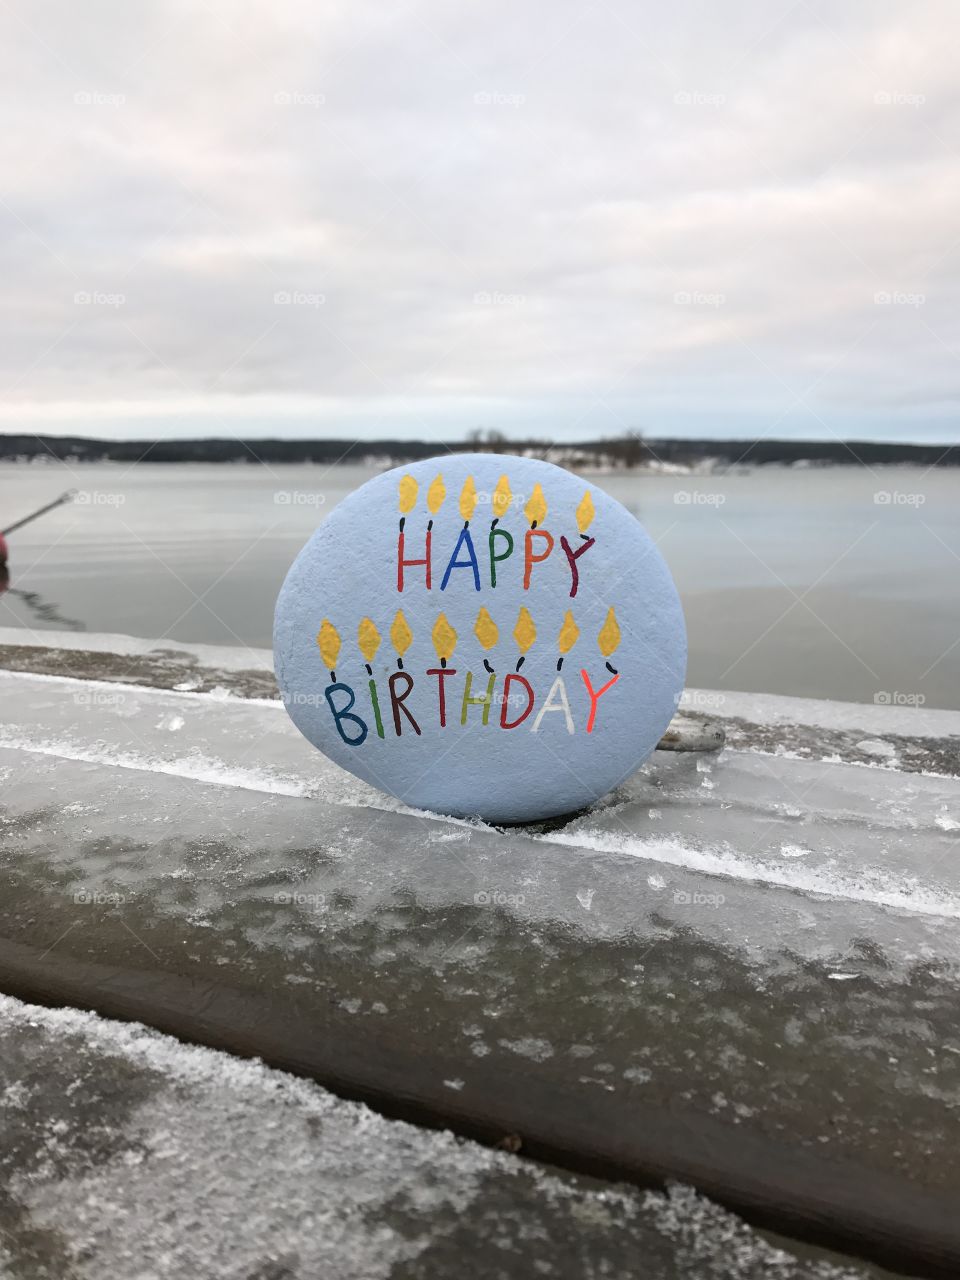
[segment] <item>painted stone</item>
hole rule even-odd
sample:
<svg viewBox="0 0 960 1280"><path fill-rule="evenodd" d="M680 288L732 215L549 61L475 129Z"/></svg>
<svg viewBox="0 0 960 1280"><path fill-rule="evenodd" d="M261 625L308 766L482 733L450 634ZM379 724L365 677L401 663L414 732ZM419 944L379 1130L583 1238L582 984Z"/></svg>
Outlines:
<svg viewBox="0 0 960 1280"><path fill-rule="evenodd" d="M592 803L632 773L653 750L676 709L685 679L686 641L682 609L671 576L655 545L634 516L594 484L546 462L494 454L457 454L385 472L362 486L332 511L293 563L277 601L274 635L275 670L286 708L301 732L326 755L356 775L414 807L495 822L528 821L574 812Z"/></svg>

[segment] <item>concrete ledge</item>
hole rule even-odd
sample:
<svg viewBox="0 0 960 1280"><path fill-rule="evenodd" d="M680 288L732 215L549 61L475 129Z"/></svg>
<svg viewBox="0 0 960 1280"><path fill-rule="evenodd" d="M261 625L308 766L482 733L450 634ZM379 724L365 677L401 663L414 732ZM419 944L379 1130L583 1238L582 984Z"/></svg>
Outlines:
<svg viewBox="0 0 960 1280"><path fill-rule="evenodd" d="M675 725L695 720L721 724L732 749L811 759L832 759L901 771L960 777L960 712L899 705L845 703L774 695L687 689ZM217 692L242 699L279 699L269 650L158 642L123 636L49 632L31 633L12 628L0 628L0 670L193 693Z"/></svg>
<svg viewBox="0 0 960 1280"><path fill-rule="evenodd" d="M374 1036L331 1016L322 1024L279 1011L271 999L204 981L187 981L172 975L116 969L71 958L66 962L31 947L0 940L0 989L21 999L54 1007L65 1004L120 1020L144 1022L179 1039L247 1057L317 1081L341 1097L367 1102L383 1115L515 1150L554 1166L610 1180L657 1188L672 1180L688 1183L754 1224L920 1276L952 1278L960 1273L960 1227L954 1202L919 1190L907 1182L852 1164L821 1160L814 1154L734 1129L709 1118L635 1104L625 1114L616 1100L527 1078L521 1070L506 1078L502 1069L475 1068L469 1095L444 1088L443 1075L456 1072L457 1062L381 1034Z"/></svg>

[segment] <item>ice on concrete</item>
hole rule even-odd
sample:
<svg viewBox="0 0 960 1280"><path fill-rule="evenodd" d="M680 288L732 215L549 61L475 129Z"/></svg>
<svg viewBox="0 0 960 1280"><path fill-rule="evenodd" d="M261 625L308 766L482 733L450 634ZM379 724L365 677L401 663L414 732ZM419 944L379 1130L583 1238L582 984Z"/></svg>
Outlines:
<svg viewBox="0 0 960 1280"><path fill-rule="evenodd" d="M568 824L555 840L583 850L632 855L669 866L955 919L960 911L960 846L950 812L960 806L957 785L951 780L899 774L878 776L848 764L779 759L728 750L709 757L658 754L591 814ZM42 677L0 673L0 745L34 756L82 762L279 795L316 797L328 804L410 813L401 803L345 772L310 747L278 705L233 700L212 704L208 697L134 688L99 688L86 681L52 681ZM800 866L792 850L801 845L808 851Z"/></svg>
<svg viewBox="0 0 960 1280"><path fill-rule="evenodd" d="M46 1010L0 996L0 1118L4 1131L0 1176L4 1207L0 1262L10 1280L104 1280L442 1280L536 1275L574 1280L668 1280L681 1275L713 1280L860 1280L876 1273L805 1248L801 1257L771 1242L689 1188L676 1187L666 1194L603 1185L554 1172L501 1152L383 1118L308 1083L253 1063L180 1043L141 1026L120 1024L70 1010Z"/></svg>
<svg viewBox="0 0 960 1280"><path fill-rule="evenodd" d="M206 668L233 671L253 669L273 672L272 650L240 645L223 646L175 641L158 641L132 636L104 633L45 630L41 633L13 627L0 627L0 646L21 646L28 644L35 647L80 652L90 652L128 657L147 657L159 654L182 654Z"/></svg>
<svg viewBox="0 0 960 1280"><path fill-rule="evenodd" d="M960 1085L960 1047L955 1022L959 932L955 920L855 896L834 896L670 864L639 851L600 850L562 830L538 835L241 789L0 749L0 770L6 770L0 815L0 932L50 955L251 991L299 1017L393 1038L438 1058L439 1079L462 1079L468 1092L477 1067L524 1072L555 1085L599 1089L632 1103L632 1068L650 1072L643 1094L653 1104L716 1112L718 1094L730 1100L723 1119L940 1187L960 1187L960 1154L947 1137L956 1122L949 1105ZM744 813L735 804L700 816L702 822L731 821L756 842L757 805ZM773 822L776 856L781 858L782 824ZM814 853L783 865L805 868ZM837 973L857 973L857 981L830 980ZM723 797L723 767L713 771ZM586 1074L578 1055L592 1053Z"/></svg>
<svg viewBox="0 0 960 1280"><path fill-rule="evenodd" d="M881 691L874 703L859 703L769 694L687 689L683 695L680 708L694 714L707 714L725 720L737 718L756 725L782 726L797 725L823 729L852 730L883 736L888 734L927 737L938 737L960 734L960 712L927 707L909 698L909 706L899 700L896 691Z"/></svg>
<svg viewBox="0 0 960 1280"><path fill-rule="evenodd" d="M430 1053L448 1053L442 1079L465 1082L480 1065L611 1093L628 1107L641 1079L644 1100L722 1115L724 1120L941 1188L960 1189L960 1156L950 1141L960 1072L955 1012L960 960L958 780L763 754L729 748L707 759L660 753L592 812L541 828L503 830L409 811L336 768L304 743L278 704L71 680L0 674L0 928L6 938L69 957L254 990L306 1018L331 1015L410 1040L430 1029ZM524 1044L550 1045L551 1054L516 1052Z"/></svg>

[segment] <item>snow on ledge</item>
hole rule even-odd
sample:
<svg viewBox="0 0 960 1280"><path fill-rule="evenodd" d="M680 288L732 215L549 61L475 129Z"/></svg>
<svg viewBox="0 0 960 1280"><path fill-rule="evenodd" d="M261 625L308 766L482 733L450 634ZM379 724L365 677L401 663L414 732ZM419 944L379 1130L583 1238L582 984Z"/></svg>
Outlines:
<svg viewBox="0 0 960 1280"><path fill-rule="evenodd" d="M960 734L960 711L897 704L898 693L890 693L891 703L867 704L764 693L687 688L679 706L680 714L713 719L739 719L758 726L797 725L830 730L858 730L870 735L898 734L918 738L942 738ZM269 649L240 646L219 646L168 640L158 640L114 634L46 631L39 633L11 627L0 627L0 645L146 658L180 654L206 669L223 673L258 671L273 674L273 654Z"/></svg>
<svg viewBox="0 0 960 1280"><path fill-rule="evenodd" d="M11 627L0 627L0 646L19 646L112 654L120 656L146 656L174 652L189 655L205 666L222 670L261 670L274 671L272 650L243 646L220 646L164 639L156 640L119 634L84 632L34 631Z"/></svg>

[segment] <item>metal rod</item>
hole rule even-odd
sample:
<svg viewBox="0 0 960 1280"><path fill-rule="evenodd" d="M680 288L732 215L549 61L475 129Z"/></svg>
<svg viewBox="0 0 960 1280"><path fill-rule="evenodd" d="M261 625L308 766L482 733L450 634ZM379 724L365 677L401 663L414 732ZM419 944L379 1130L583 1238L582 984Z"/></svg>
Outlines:
<svg viewBox="0 0 960 1280"><path fill-rule="evenodd" d="M0 535L6 536L49 511L72 500L77 492L72 489L67 491L54 501L42 507L6 528L0 531Z"/></svg>

